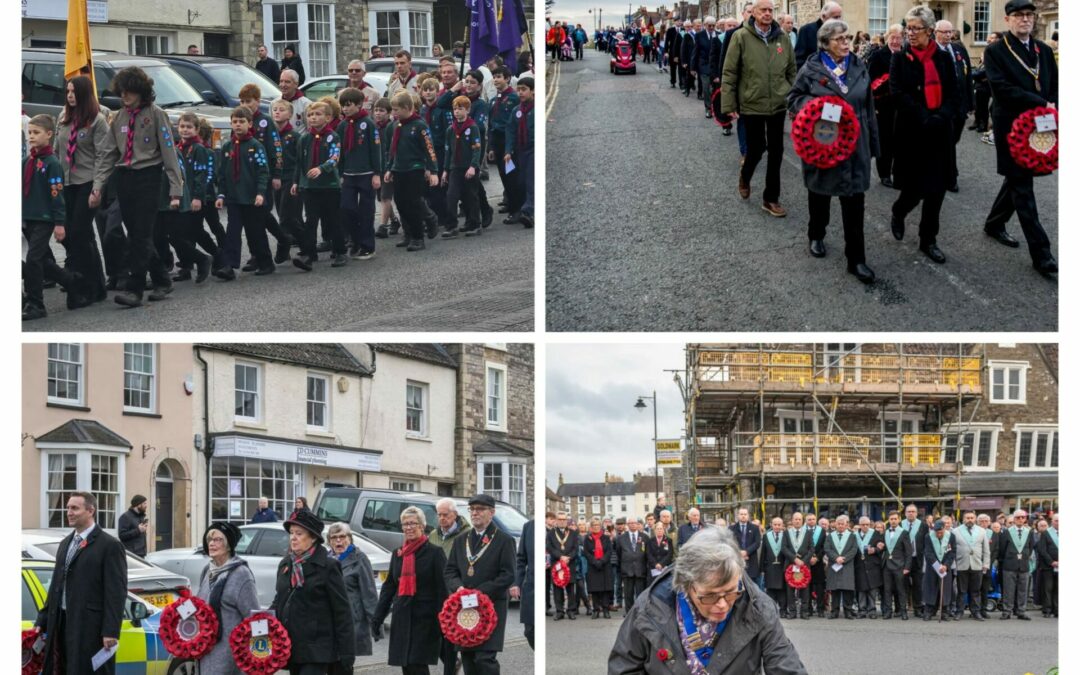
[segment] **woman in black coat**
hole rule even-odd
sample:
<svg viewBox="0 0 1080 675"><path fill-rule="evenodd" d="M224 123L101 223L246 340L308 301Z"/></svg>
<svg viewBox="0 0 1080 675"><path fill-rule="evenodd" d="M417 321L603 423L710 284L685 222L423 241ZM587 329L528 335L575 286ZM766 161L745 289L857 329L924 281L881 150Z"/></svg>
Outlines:
<svg viewBox="0 0 1080 675"><path fill-rule="evenodd" d="M647 566L650 571L650 581L659 571L673 563L674 559L674 548L671 540L667 536L662 522L656 522L653 527L653 535L646 540L646 558Z"/></svg>
<svg viewBox="0 0 1080 675"><path fill-rule="evenodd" d="M283 57L281 61L281 70L283 71L287 69L292 70L297 73L298 79L298 87L304 84L306 77L300 56L296 53L294 45L290 44L283 49Z"/></svg>
<svg viewBox="0 0 1080 675"><path fill-rule="evenodd" d="M602 610L604 618L610 618L609 608L612 602L613 582L611 559L614 547L612 540L602 531L600 518L594 517L591 521L589 535L583 540L583 553L588 565L586 577L586 583L592 599L593 619L598 619Z"/></svg>
<svg viewBox="0 0 1080 675"><path fill-rule="evenodd" d="M888 82L893 54L899 52L903 46L903 28L898 24L889 27L885 35L885 46L872 51L866 61L874 97L874 108L878 125L879 151L876 162L879 179L884 186L892 188L894 184L892 178L895 153L894 130L896 118L896 107Z"/></svg>
<svg viewBox="0 0 1080 675"><path fill-rule="evenodd" d="M429 674L429 666L437 664L442 643L442 636L438 616L448 595L444 574L446 556L440 547L428 541L425 535L426 519L422 511L414 506L403 510L400 517L402 530L405 535L404 545L395 551L391 560L389 575L382 587L372 623L375 638L381 637L381 627L387 615L391 615L390 641L388 655L388 665L401 667L404 675Z"/></svg>
<svg viewBox="0 0 1080 675"><path fill-rule="evenodd" d="M937 245L940 213L947 186L953 183L953 124L960 102L954 67L949 54L938 47L931 34L935 23L933 11L920 5L909 10L906 16L906 29L909 43L893 55L890 71L890 86L897 110L895 137L897 144L893 179L902 192L892 207L891 229L896 240L902 240L905 233L905 217L922 201L922 210L919 228L920 250L935 263L944 263L946 258Z"/></svg>
<svg viewBox="0 0 1080 675"><path fill-rule="evenodd" d="M371 618L374 614L378 599L373 570L370 561L364 552L355 546L350 527L347 523L337 522L330 526L328 536L332 554L340 563L353 616L356 656L371 655L373 651Z"/></svg>
<svg viewBox="0 0 1080 675"><path fill-rule="evenodd" d="M339 563L330 556L322 544L323 522L307 510L285 522L284 527L290 534L289 549L278 568L275 596L271 606L288 633L293 646L288 665L291 675L309 675L324 674L338 668L351 673L355 656L352 613Z"/></svg>

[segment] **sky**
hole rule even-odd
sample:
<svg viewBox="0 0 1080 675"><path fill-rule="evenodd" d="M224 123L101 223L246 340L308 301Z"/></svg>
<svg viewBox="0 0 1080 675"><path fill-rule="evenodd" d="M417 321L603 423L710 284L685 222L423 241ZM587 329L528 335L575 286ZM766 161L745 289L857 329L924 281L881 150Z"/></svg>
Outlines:
<svg viewBox="0 0 1080 675"><path fill-rule="evenodd" d="M641 3L598 2L594 0L557 0L550 9L548 14L552 21L570 21L572 25L580 23L590 35L590 40L596 21L593 15L602 17L604 25L621 26L625 21L626 14L638 9ZM591 8L594 14L588 13Z"/></svg>
<svg viewBox="0 0 1080 675"><path fill-rule="evenodd" d="M546 477L548 486L557 491L559 472L563 473L565 482L602 482L606 471L630 480L635 471L643 472L654 467L652 401L647 399L644 411L634 408L638 395L651 395L655 389L658 403L658 438L680 438L683 434L683 405L680 390L668 369L682 370L685 366L684 344L646 345L577 345L549 344L547 348L546 399Z"/></svg>

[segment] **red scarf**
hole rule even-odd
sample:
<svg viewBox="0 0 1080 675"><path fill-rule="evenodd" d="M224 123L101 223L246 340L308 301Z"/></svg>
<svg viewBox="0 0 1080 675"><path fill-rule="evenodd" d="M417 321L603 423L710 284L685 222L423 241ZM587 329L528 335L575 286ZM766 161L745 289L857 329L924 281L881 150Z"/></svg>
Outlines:
<svg viewBox="0 0 1080 675"><path fill-rule="evenodd" d="M497 115L501 105L505 100L511 92L509 87L503 91L499 93L494 101L491 112L491 117L493 118Z"/></svg>
<svg viewBox="0 0 1080 675"><path fill-rule="evenodd" d="M332 118L326 127L331 131L336 131L341 121L341 118L337 117Z"/></svg>
<svg viewBox="0 0 1080 675"><path fill-rule="evenodd" d="M23 193L24 197L29 196L31 184L35 168L40 157L52 155L54 151L50 145L43 148L32 148L31 153L28 157L24 168L23 185Z"/></svg>
<svg viewBox="0 0 1080 675"><path fill-rule="evenodd" d="M425 122L431 127L432 115L434 111L434 105L424 104L423 108L424 112L424 116Z"/></svg>
<svg viewBox="0 0 1080 675"><path fill-rule="evenodd" d="M344 119L347 123L344 137L343 146L344 152L348 153L355 144L355 133L357 126L356 124L362 120L368 115L367 111L362 108L357 113Z"/></svg>
<svg viewBox="0 0 1080 675"><path fill-rule="evenodd" d="M233 141L232 154L233 181L238 181L241 173L241 144L244 142L253 138L250 131L245 135L233 135L232 140Z"/></svg>
<svg viewBox="0 0 1080 675"><path fill-rule="evenodd" d="M533 100L526 103L521 103L519 110L522 116L518 119L517 140L517 144L518 148L525 148L527 141L527 120L528 114L533 110Z"/></svg>
<svg viewBox="0 0 1080 675"><path fill-rule="evenodd" d="M401 132L404 126L414 120L419 119L419 115L414 111L409 117L399 120L393 134L390 149L390 157L392 158L396 157L396 152Z"/></svg>
<svg viewBox="0 0 1080 675"><path fill-rule="evenodd" d="M925 50L919 50L911 45L911 51L923 65L924 73L924 89L927 108L932 111L940 108L942 101L942 94L941 83L937 69L932 58L939 48L935 42L931 42Z"/></svg>
<svg viewBox="0 0 1080 675"><path fill-rule="evenodd" d="M322 133L326 128L325 126L318 129L308 129L309 133L313 136L313 141L311 149L311 162L309 168L317 168L321 162L319 160Z"/></svg>
<svg viewBox="0 0 1080 675"><path fill-rule="evenodd" d="M599 560L603 558L603 548L602 543L603 533L592 533L591 535L594 542L594 559Z"/></svg>
<svg viewBox="0 0 1080 675"><path fill-rule="evenodd" d="M290 102L293 102L304 96L303 94L298 88L292 97L287 97L283 95L283 99Z"/></svg>
<svg viewBox="0 0 1080 675"><path fill-rule="evenodd" d="M452 123L452 128L455 135L455 146L453 159L457 159L461 153L461 140L465 131L471 127L475 126L475 121L471 118L467 117L464 123L459 124L455 119Z"/></svg>
<svg viewBox="0 0 1080 675"><path fill-rule="evenodd" d="M185 139L181 138L177 144L177 150L184 154L186 156L191 148L197 145L205 146L203 139L197 134L190 139Z"/></svg>
<svg viewBox="0 0 1080 675"><path fill-rule="evenodd" d="M121 163L130 166L132 161L135 133L135 122L137 117L143 108L126 108L129 115L125 152Z"/></svg>
<svg viewBox="0 0 1080 675"><path fill-rule="evenodd" d="M397 551L397 556L402 559L402 569L398 584L397 594L400 596L414 596L416 592L415 553L421 546L427 543L428 539L427 535L423 535L417 539L407 543Z"/></svg>
<svg viewBox="0 0 1080 675"><path fill-rule="evenodd" d="M283 135L290 132L294 130L293 129L291 122L286 122L283 126L278 129L279 136L285 136Z"/></svg>

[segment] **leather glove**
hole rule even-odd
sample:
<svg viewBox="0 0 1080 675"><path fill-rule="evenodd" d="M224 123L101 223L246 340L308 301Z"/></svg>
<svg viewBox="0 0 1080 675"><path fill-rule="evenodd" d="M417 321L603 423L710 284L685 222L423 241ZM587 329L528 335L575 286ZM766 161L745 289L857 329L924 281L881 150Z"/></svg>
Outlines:
<svg viewBox="0 0 1080 675"><path fill-rule="evenodd" d="M373 625L371 630L373 639L377 642L381 640L383 636L383 632L381 623Z"/></svg>
<svg viewBox="0 0 1080 675"><path fill-rule="evenodd" d="M339 662L344 670L351 673L353 671L353 667L355 660L355 656L348 656L340 658Z"/></svg>

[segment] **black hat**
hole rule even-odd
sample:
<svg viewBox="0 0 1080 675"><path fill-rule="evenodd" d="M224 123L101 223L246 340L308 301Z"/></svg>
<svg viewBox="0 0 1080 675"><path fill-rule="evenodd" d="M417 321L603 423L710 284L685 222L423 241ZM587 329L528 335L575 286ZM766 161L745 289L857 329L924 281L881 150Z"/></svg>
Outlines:
<svg viewBox="0 0 1080 675"><path fill-rule="evenodd" d="M147 498L144 496L136 494L137 495L133 496L130 502L130 506L133 508L138 506L146 502L147 502Z"/></svg>
<svg viewBox="0 0 1080 675"><path fill-rule="evenodd" d="M1020 11L1029 9L1034 11L1038 9L1036 5L1032 0L1009 0L1005 5L1005 14L1010 15Z"/></svg>
<svg viewBox="0 0 1080 675"><path fill-rule="evenodd" d="M617 525L625 525L626 523L626 518L624 517L618 517L615 521L616 526Z"/></svg>
<svg viewBox="0 0 1080 675"><path fill-rule="evenodd" d="M283 50L283 51L287 50L293 52L295 56L296 52L295 45L291 43L286 45L285 46Z"/></svg>
<svg viewBox="0 0 1080 675"><path fill-rule="evenodd" d="M322 534L324 527L324 522L308 510L301 510L294 513L293 517L283 523L285 531L289 533L291 525L297 525L309 531L315 538L319 544L323 543L323 538Z"/></svg>
<svg viewBox="0 0 1080 675"><path fill-rule="evenodd" d="M210 531L217 530L221 532L226 539L230 554L235 554L236 547L241 537L241 533L238 527L226 521L218 521L210 524L204 534L203 541L203 551L209 553L208 538Z"/></svg>
<svg viewBox="0 0 1080 675"><path fill-rule="evenodd" d="M495 502L493 498L486 494L477 494L468 501L468 506L475 506L473 505L483 506L494 509L495 507Z"/></svg>

